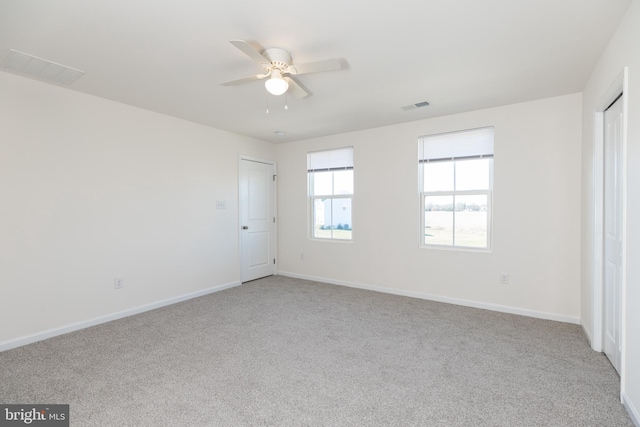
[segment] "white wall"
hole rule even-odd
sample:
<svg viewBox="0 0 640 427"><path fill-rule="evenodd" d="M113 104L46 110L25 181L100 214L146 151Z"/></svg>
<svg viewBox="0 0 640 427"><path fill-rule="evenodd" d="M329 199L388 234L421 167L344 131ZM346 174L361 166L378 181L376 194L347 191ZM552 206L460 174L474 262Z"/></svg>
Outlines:
<svg viewBox="0 0 640 427"><path fill-rule="evenodd" d="M371 288L382 288L390 292L455 302L577 323L580 315L580 191L581 93L561 97L303 141L276 145L279 170L279 273ZM495 125L494 218L493 253L484 253L423 249L418 248L419 219L418 204L418 136ZM355 191L353 206L354 241L350 243L312 240L308 238L308 207L306 183L306 155L308 151L354 145ZM499 285L499 272L510 273L510 285Z"/></svg>
<svg viewBox="0 0 640 427"><path fill-rule="evenodd" d="M0 73L0 305L0 349L25 342L25 338L143 306L221 286L237 284L240 276L238 256L238 154L244 154L269 159L276 158L273 144L247 138L5 73ZM124 277L125 289L113 290L114 277ZM226 209L217 211L215 201L226 201Z"/></svg>
<svg viewBox="0 0 640 427"><path fill-rule="evenodd" d="M594 115L600 99L622 71L625 66L629 67L629 87L627 93L628 111L627 138L628 196L627 216L628 220L627 247L627 275L625 352L622 357L626 361L622 374L622 394L637 423L640 423L640 330L640 267L640 179L640 85L640 2L635 0L631 5L626 15L594 70L584 91L582 178L583 191L582 214L582 237L584 243L582 249L582 305L581 309L583 325L589 334L593 334L593 261L594 242L593 238L594 218Z"/></svg>

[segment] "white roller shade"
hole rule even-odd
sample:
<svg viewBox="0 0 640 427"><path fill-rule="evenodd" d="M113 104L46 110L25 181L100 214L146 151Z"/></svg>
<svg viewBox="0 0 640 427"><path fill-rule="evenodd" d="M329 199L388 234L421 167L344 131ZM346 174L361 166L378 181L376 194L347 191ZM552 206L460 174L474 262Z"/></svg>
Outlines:
<svg viewBox="0 0 640 427"><path fill-rule="evenodd" d="M493 156L494 146L494 131L493 127L475 129L420 137L421 151L421 156L420 161L425 162L460 159L471 158L484 158Z"/></svg>
<svg viewBox="0 0 640 427"><path fill-rule="evenodd" d="M308 172L328 171L353 169L353 147L347 147L343 148L313 152L308 153Z"/></svg>

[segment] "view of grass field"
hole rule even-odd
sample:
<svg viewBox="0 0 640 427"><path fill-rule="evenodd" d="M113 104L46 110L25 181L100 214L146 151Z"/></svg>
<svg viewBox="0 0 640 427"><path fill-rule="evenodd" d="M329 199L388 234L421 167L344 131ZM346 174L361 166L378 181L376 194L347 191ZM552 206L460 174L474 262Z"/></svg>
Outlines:
<svg viewBox="0 0 640 427"><path fill-rule="evenodd" d="M487 237L487 211L463 211L455 213L455 246L459 246L483 248L487 246L488 242ZM454 245L454 211L425 211L425 228L424 243L438 245Z"/></svg>
<svg viewBox="0 0 640 427"><path fill-rule="evenodd" d="M321 238L343 240L348 240L352 239L352 230L346 230L332 229L334 230L315 228L313 238Z"/></svg>

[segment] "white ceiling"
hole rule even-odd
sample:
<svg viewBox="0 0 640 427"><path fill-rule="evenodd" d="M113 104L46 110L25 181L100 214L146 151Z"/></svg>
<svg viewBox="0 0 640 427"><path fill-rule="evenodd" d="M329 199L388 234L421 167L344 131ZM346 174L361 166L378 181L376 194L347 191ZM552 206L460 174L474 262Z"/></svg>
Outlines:
<svg viewBox="0 0 640 427"><path fill-rule="evenodd" d="M632 0L394 0L374 2L367 0L327 0L316 2L285 0L260 1L256 0L219 1L211 0L1 0L0 5L0 58L11 48L87 72L68 88L271 142L292 141L555 96L580 92L605 46ZM290 52L296 64L343 57L348 65L345 70L299 76L299 80L313 95L301 100L288 96L289 110L283 110L285 97L267 96L262 81L227 88L219 83L262 72L260 67L227 41L240 39L255 42L264 47L282 47ZM403 106L429 100L430 107L404 111ZM284 131L286 136L276 136L275 131ZM271 113L265 113L267 101Z"/></svg>

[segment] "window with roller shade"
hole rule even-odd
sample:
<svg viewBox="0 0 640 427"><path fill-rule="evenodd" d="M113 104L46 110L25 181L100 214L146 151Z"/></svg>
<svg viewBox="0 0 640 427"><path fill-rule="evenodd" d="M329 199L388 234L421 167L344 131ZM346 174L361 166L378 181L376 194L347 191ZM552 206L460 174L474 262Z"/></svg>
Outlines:
<svg viewBox="0 0 640 427"><path fill-rule="evenodd" d="M310 208L310 219L311 237L318 239L352 240L353 229L352 218L352 202L354 191L353 147L312 152L308 153L308 189Z"/></svg>
<svg viewBox="0 0 640 427"><path fill-rule="evenodd" d="M420 235L421 247L459 248L486 250L491 250L491 216L492 206L494 131L493 127L483 128L419 137L419 151L420 197L421 214Z"/></svg>

